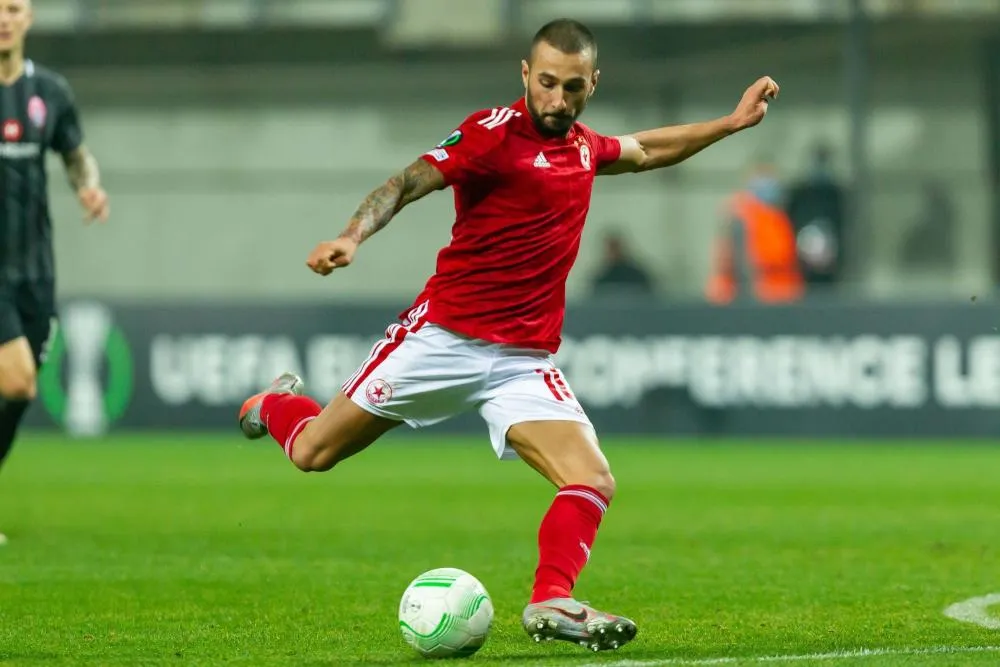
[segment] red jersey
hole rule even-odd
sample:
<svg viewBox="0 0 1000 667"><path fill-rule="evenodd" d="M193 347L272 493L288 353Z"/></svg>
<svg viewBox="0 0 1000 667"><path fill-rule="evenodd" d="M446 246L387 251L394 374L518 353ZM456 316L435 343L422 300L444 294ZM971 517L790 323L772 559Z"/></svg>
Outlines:
<svg viewBox="0 0 1000 667"><path fill-rule="evenodd" d="M597 169L619 160L621 148L618 140L598 134L577 121L565 138L546 138L536 130L523 98L511 106L480 111L469 116L447 140L421 157L441 171L454 192L456 215L451 242L438 255L436 271L415 303L427 303L426 320L467 336L491 342L556 352L560 344L565 310L565 283L577 256Z"/></svg>

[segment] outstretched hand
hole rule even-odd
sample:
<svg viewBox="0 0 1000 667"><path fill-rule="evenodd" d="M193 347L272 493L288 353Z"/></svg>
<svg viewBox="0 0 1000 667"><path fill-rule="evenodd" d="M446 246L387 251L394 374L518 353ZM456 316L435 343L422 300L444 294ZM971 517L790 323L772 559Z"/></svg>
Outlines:
<svg viewBox="0 0 1000 667"><path fill-rule="evenodd" d="M342 237L334 240L319 243L309 256L306 263L309 268L316 273L325 276L331 274L335 269L348 266L352 261L358 245L355 241Z"/></svg>
<svg viewBox="0 0 1000 667"><path fill-rule="evenodd" d="M755 126L761 122L768 110L769 102L778 97L780 89L777 83L771 77L765 76L758 80L747 89L731 116L735 129L742 130Z"/></svg>

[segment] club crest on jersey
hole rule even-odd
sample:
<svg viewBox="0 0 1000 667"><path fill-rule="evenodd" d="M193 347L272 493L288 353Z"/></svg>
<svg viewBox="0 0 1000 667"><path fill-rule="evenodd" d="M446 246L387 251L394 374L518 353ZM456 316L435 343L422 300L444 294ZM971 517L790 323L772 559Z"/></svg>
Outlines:
<svg viewBox="0 0 1000 667"><path fill-rule="evenodd" d="M47 118L47 107L43 99L37 95L31 97L28 102L27 111L28 116L33 125L39 129L44 128Z"/></svg>
<svg viewBox="0 0 1000 667"><path fill-rule="evenodd" d="M590 170L591 168L591 152L589 146L586 144L580 144L579 148L580 154L581 163L585 169Z"/></svg>
<svg viewBox="0 0 1000 667"><path fill-rule="evenodd" d="M23 135L23 129L21 124L18 120L12 119L8 119L3 122L2 131L4 142L19 142Z"/></svg>

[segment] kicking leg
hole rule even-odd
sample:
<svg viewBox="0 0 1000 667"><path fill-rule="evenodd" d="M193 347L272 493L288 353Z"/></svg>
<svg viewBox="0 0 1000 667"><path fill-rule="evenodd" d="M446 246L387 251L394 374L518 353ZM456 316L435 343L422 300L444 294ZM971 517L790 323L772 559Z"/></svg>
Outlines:
<svg viewBox="0 0 1000 667"><path fill-rule="evenodd" d="M240 428L248 438L255 439L270 434L284 450L289 459L301 470L308 472L329 470L341 461L361 451L384 434L402 422L380 417L362 409L341 392L324 408L312 399L302 395L303 383L297 376L287 373L276 379L268 390L247 399L240 412Z"/></svg>
<svg viewBox="0 0 1000 667"><path fill-rule="evenodd" d="M539 560L531 599L523 614L524 629L536 640L557 639L574 642L596 651L617 648L631 640L637 632L636 624L629 619L599 611L572 599L572 590L580 573L589 559L599 526L615 491L615 482L592 427L577 421L533 421L514 425L507 433L508 442L521 458L557 487L558 491L538 530Z"/></svg>

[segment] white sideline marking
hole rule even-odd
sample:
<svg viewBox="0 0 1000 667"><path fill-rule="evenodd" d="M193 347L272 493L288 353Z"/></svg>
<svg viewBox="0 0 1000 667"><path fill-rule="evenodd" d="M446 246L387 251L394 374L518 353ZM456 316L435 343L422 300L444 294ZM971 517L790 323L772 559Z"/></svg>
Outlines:
<svg viewBox="0 0 1000 667"><path fill-rule="evenodd" d="M943 655L981 653L1000 653L1000 646L985 646L963 647L938 646L925 648L879 648L796 655L751 656L743 657L724 657L697 659L671 658L656 660L629 660L587 663L578 667L659 667L743 664L757 664L814 661L835 661L853 658L888 656Z"/></svg>
<svg viewBox="0 0 1000 667"><path fill-rule="evenodd" d="M1000 618L988 614L987 607L1000 604L1000 593L993 593L980 597L976 597L951 605L944 610L944 615L955 620L970 623L991 629L1000 629Z"/></svg>

